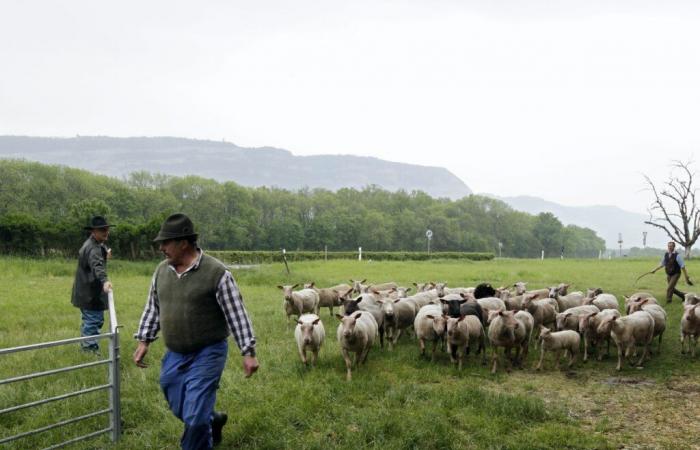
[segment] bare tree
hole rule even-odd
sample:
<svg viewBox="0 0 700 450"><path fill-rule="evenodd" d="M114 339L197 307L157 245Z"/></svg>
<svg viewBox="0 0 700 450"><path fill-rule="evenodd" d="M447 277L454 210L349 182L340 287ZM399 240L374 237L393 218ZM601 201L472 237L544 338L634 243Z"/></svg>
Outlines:
<svg viewBox="0 0 700 450"><path fill-rule="evenodd" d="M700 236L700 211L699 206L696 202L696 196L697 188L692 187L696 173L690 169L691 162L673 161L671 173L668 180L658 187L653 182L646 174L644 176L649 187L654 196L654 200L648 210L650 217L645 223L664 230L670 239L685 247L685 257L690 258L692 247Z"/></svg>

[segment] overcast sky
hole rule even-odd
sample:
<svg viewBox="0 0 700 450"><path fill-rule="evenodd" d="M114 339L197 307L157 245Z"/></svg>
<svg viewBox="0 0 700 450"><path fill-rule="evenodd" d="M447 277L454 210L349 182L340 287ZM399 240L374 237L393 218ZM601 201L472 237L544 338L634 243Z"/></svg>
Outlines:
<svg viewBox="0 0 700 450"><path fill-rule="evenodd" d="M276 146L300 154L355 154L403 162L447 167L477 192L504 196L533 195L568 205L614 204L630 211L644 212L649 200L641 173L664 179L672 159L697 160L700 136L700 2L588 1L303 1L95 1L1 1L0 10L0 134L44 136L103 135L116 136L176 136L229 141L242 146Z"/></svg>

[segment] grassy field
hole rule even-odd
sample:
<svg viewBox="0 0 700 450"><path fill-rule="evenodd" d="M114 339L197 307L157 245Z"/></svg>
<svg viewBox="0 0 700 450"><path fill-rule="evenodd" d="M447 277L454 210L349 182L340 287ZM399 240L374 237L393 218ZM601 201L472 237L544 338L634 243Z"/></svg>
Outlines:
<svg viewBox="0 0 700 450"><path fill-rule="evenodd" d="M313 280L321 286L344 282L349 278L399 282L405 286L415 281L445 281L454 286L469 286L485 280L497 286L524 280L533 288L569 281L574 291L599 286L621 297L644 289L663 299L663 275L648 276L634 286L636 276L654 267L656 260L498 260L482 262L448 261L414 262L323 261L292 264L289 278L281 264L234 271L252 318L258 340L259 371L252 379L243 379L237 347L232 343L216 406L230 415L221 448L378 448L387 449L474 448L512 449L531 448L698 448L697 428L700 418L700 362L681 357L678 337L681 307L677 301L666 307L670 317L660 356L655 354L642 370L627 365L619 374L615 369L616 358L579 364L571 371L554 371L551 359L545 359L545 371L533 371L536 352L532 351L525 369L493 376L471 356L460 373L441 352L435 364L419 356L417 341L403 338L392 352L375 348L369 354L368 364L353 372L353 381L345 382L345 367L335 337L336 321L325 308L321 313L328 337L315 369L302 368L293 339L293 329L286 326L281 294L275 285ZM124 434L116 449L177 448L182 426L170 413L158 387L159 362L164 350L160 341L150 347L148 370L137 369L130 360L136 343L131 337L137 326L155 264L112 261L108 270L115 286L119 320L122 325L122 399ZM76 337L79 325L79 312L69 304L75 261L42 261L0 257L0 348ZM59 375L0 387L0 409L106 382L105 369L101 367L67 375ZM106 393L102 392L0 417L0 438L107 407ZM91 360L71 346L0 358L0 379ZM104 417L21 441L15 448L39 448L106 425ZM112 445L106 436L73 448L106 448ZM699 271L692 262L688 265L691 276Z"/></svg>

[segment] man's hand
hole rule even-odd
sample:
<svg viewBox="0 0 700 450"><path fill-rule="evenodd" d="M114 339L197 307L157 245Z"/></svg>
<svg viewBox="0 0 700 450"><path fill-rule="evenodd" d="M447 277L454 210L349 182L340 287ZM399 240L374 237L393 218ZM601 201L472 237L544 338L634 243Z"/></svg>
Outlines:
<svg viewBox="0 0 700 450"><path fill-rule="evenodd" d="M113 287L111 281L106 281L103 285L103 290L105 293L109 293L108 292L113 289L111 288Z"/></svg>
<svg viewBox="0 0 700 450"><path fill-rule="evenodd" d="M143 362L143 361L148 351L148 342L139 341L136 349L133 355L133 361L135 362L136 366L140 368L145 368L149 366Z"/></svg>
<svg viewBox="0 0 700 450"><path fill-rule="evenodd" d="M255 356L244 356L243 363L243 368L246 379L250 377L259 369L259 364Z"/></svg>

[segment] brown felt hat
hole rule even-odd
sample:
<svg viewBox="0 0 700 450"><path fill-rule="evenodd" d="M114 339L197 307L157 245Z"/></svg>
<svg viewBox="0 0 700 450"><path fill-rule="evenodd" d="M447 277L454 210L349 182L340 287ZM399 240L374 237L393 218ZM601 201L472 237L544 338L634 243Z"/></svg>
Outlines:
<svg viewBox="0 0 700 450"><path fill-rule="evenodd" d="M199 235L194 232L194 226L191 220L185 214L179 213L170 215L161 226L159 233L153 241L158 242L173 239L182 239L190 237L196 237Z"/></svg>

